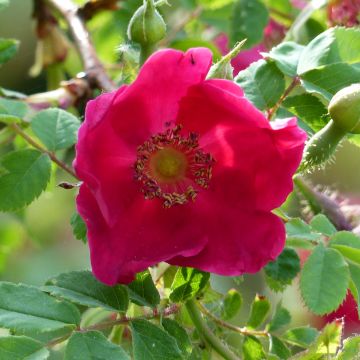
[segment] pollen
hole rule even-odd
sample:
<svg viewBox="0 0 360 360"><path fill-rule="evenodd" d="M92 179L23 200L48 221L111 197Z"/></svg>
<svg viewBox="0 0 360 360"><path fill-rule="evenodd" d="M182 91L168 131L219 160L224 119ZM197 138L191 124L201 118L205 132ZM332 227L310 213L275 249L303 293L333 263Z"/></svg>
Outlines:
<svg viewBox="0 0 360 360"><path fill-rule="evenodd" d="M169 129L165 132L154 135L137 148L137 159L134 165L135 173L134 177L141 185L141 190L144 195L145 199L162 199L164 208L169 208L175 205L182 205L195 200L199 192L209 187L210 182L212 175L212 168L215 161L211 154L204 152L199 145L199 138L198 134L191 132L186 135L182 135L182 125L177 125L173 129Z"/></svg>

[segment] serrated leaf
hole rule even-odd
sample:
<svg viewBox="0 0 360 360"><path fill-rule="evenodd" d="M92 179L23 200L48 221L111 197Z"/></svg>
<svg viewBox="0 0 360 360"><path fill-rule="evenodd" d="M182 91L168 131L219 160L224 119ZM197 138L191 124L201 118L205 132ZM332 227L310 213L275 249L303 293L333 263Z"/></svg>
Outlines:
<svg viewBox="0 0 360 360"><path fill-rule="evenodd" d="M340 231L331 236L329 243L329 246L338 245L343 245L355 248L356 249L360 249L360 237L353 233L354 232L344 231Z"/></svg>
<svg viewBox="0 0 360 360"><path fill-rule="evenodd" d="M176 340L178 346L182 353L184 357L185 358L187 358L191 355L193 347L188 334L184 328L177 322L173 320L166 318L161 319L161 323L166 332Z"/></svg>
<svg viewBox="0 0 360 360"><path fill-rule="evenodd" d="M350 337L345 340L344 341L343 345L340 352L336 355L336 360L353 360L357 358L359 356L360 352L360 336L353 336L355 337Z"/></svg>
<svg viewBox="0 0 360 360"><path fill-rule="evenodd" d="M326 124L324 116L328 112L324 105L318 98L313 95L306 93L304 94L288 97L284 100L283 105L290 112L298 117L311 127L312 130L316 132L323 128Z"/></svg>
<svg viewBox="0 0 360 360"><path fill-rule="evenodd" d="M345 63L334 63L320 68L311 70L301 75L302 85L308 92L320 94L325 100L330 101L333 96L340 90L345 87L360 81L360 62L352 65Z"/></svg>
<svg viewBox="0 0 360 360"><path fill-rule="evenodd" d="M64 273L48 280L42 290L50 293L53 295L75 303L81 305L89 307L100 307L112 311L123 311L121 312L127 311L129 299L126 287L121 285L111 286L113 287L107 286L97 280L90 271L72 271L74 272Z"/></svg>
<svg viewBox="0 0 360 360"><path fill-rule="evenodd" d="M301 274L300 285L301 293L305 303L310 310L316 314L321 315L328 313L336 309L345 298L349 284L350 274L348 266L341 254L336 250L330 248L326 248L320 243L315 249L305 263Z"/></svg>
<svg viewBox="0 0 360 360"><path fill-rule="evenodd" d="M354 264L350 263L349 262L349 267L351 278L350 285L349 287L356 301L358 306L357 311L358 312L358 316L360 319L360 267Z"/></svg>
<svg viewBox="0 0 360 360"><path fill-rule="evenodd" d="M277 337L272 335L270 338L270 353L273 354L277 355L280 359L288 359L291 355L291 353L288 347Z"/></svg>
<svg viewBox="0 0 360 360"><path fill-rule="evenodd" d="M278 330L284 326L288 325L289 324L291 320L291 316L288 310L283 307L282 307L281 303L279 303L276 308L275 314L270 322L267 327L269 332L273 332Z"/></svg>
<svg viewBox="0 0 360 360"><path fill-rule="evenodd" d="M146 320L136 320L131 322L132 341L133 347L134 360L179 360L184 359L175 339L159 327Z"/></svg>
<svg viewBox="0 0 360 360"><path fill-rule="evenodd" d="M244 43L244 48L250 48L260 42L263 37L263 31L269 20L269 15L266 6L259 0L254 0L250 1L244 0L238 0L234 5L232 15L230 30L230 37L232 45L247 38L245 45Z"/></svg>
<svg viewBox="0 0 360 360"><path fill-rule="evenodd" d="M290 344L304 348L308 348L310 344L311 344L315 341L318 336L319 333L317 329L310 327L301 327L297 328L294 328L287 331L281 338Z"/></svg>
<svg viewBox="0 0 360 360"><path fill-rule="evenodd" d="M4 114L11 115L15 117L20 119L24 118L28 111L28 106L25 102L17 100L1 98L0 96L0 114Z"/></svg>
<svg viewBox="0 0 360 360"><path fill-rule="evenodd" d="M149 272L145 271L136 275L136 279L128 285L129 295L130 300L134 303L138 305L143 306L156 307L160 302L160 296L158 291L153 281Z"/></svg>
<svg viewBox="0 0 360 360"><path fill-rule="evenodd" d="M87 228L85 222L77 212L75 212L72 216L70 222L70 223L72 227L73 233L76 239L80 240L84 243L86 244L87 242Z"/></svg>
<svg viewBox="0 0 360 360"><path fill-rule="evenodd" d="M236 83L242 88L246 96L258 109L263 110L273 107L280 98L285 89L285 83L284 76L274 63L263 60L260 60L250 65L247 69L240 71L235 79Z"/></svg>
<svg viewBox="0 0 360 360"><path fill-rule="evenodd" d="M64 360L130 360L129 355L118 345L112 343L101 333L97 331L89 331L84 333L76 332L69 339L65 352Z"/></svg>
<svg viewBox="0 0 360 360"><path fill-rule="evenodd" d="M33 339L23 336L9 336L5 337L0 337L0 360L44 360L48 359L49 351L39 342Z"/></svg>
<svg viewBox="0 0 360 360"><path fill-rule="evenodd" d="M353 63L360 62L360 30L354 27L349 29L338 27L334 27L322 33L312 40L305 48L300 58L298 68L297 70L298 74L302 74L310 70L318 68L325 65L342 62L347 62L351 64Z"/></svg>
<svg viewBox="0 0 360 360"><path fill-rule="evenodd" d="M80 324L80 314L77 308L73 305L67 302L58 300L46 294L37 288L25 285L18 285L6 282L0 282L0 326L12 330L14 334L21 335L26 335L44 340L63 335L71 331Z"/></svg>
<svg viewBox="0 0 360 360"><path fill-rule="evenodd" d="M266 359L266 355L264 351L263 347L261 343L256 337L252 336L245 336L242 348L243 355L243 359L246 360L261 360Z"/></svg>
<svg viewBox="0 0 360 360"><path fill-rule="evenodd" d="M321 214L316 214L313 218L310 223L311 228L315 231L327 236L329 236L334 235L337 231L335 227L325 215Z"/></svg>
<svg viewBox="0 0 360 360"><path fill-rule="evenodd" d="M290 248L285 248L275 261L269 262L264 268L266 275L274 281L278 282L282 285L286 285L290 284L292 280L296 277L300 270L300 259L296 251Z"/></svg>
<svg viewBox="0 0 360 360"><path fill-rule="evenodd" d="M358 264L359 266L360 264L360 250L355 248L344 245L339 245L334 244L334 245L330 246L334 249L338 250L345 258Z"/></svg>
<svg viewBox="0 0 360 360"><path fill-rule="evenodd" d="M77 140L77 133L80 126L80 121L73 115L68 112L61 109L54 109L48 109L41 111L34 116L31 122L31 127L34 133L50 151L54 151L67 148L75 144Z"/></svg>
<svg viewBox="0 0 360 360"><path fill-rule="evenodd" d="M176 302L181 302L185 301L194 297L203 290L208 283L210 278L210 274L196 269L190 268L179 268L175 276L173 283L171 287L171 292L169 297L171 301Z"/></svg>
<svg viewBox="0 0 360 360"><path fill-rule="evenodd" d="M301 54L305 47L294 42L284 42L271 49L269 53L265 55L275 61L277 66L282 73L291 77L295 77L297 73L297 68L298 64Z"/></svg>
<svg viewBox="0 0 360 360"><path fill-rule="evenodd" d="M2 167L8 172L0 177L0 211L7 211L20 209L29 204L38 197L45 188L50 179L51 171L51 161L47 154L43 154L36 150L26 149L12 152L4 156L1 162Z"/></svg>
<svg viewBox="0 0 360 360"><path fill-rule="evenodd" d="M221 315L224 320L228 320L231 319L237 315L242 305L242 297L240 293L235 289L230 289L226 294L223 301L223 305Z"/></svg>
<svg viewBox="0 0 360 360"><path fill-rule="evenodd" d="M0 65L5 63L11 59L16 53L18 49L19 44L18 40L12 39L6 39L0 38ZM0 5L0 11L1 9L1 3Z"/></svg>
<svg viewBox="0 0 360 360"><path fill-rule="evenodd" d="M271 309L271 305L268 299L264 296L256 295L255 299L254 300L251 305L250 314L249 319L247 323L247 327L251 329L255 329L259 327L266 319L269 314Z"/></svg>
<svg viewBox="0 0 360 360"><path fill-rule="evenodd" d="M285 226L286 226L286 230L287 236L286 240L287 242L287 246L299 247L309 249L313 247L311 242L316 242L320 240L321 234L313 232L310 226L302 220L298 218L294 218L287 222Z"/></svg>

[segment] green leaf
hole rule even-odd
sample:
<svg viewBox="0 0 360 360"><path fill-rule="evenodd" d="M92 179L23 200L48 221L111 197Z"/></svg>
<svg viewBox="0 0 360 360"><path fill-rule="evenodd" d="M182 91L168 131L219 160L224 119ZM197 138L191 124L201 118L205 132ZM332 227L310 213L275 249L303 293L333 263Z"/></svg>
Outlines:
<svg viewBox="0 0 360 360"><path fill-rule="evenodd" d="M335 227L325 215L321 214L316 214L318 215L314 216L310 223L311 228L315 231L325 235L328 236L334 235L337 231Z"/></svg>
<svg viewBox="0 0 360 360"><path fill-rule="evenodd" d="M344 245L332 245L331 247L334 249L338 250L345 258L356 263L360 265L360 250L355 248Z"/></svg>
<svg viewBox="0 0 360 360"><path fill-rule="evenodd" d="M97 331L89 331L84 333L76 332L69 339L65 352L64 360L130 360L130 358L120 346L112 343L101 333Z"/></svg>
<svg viewBox="0 0 360 360"><path fill-rule="evenodd" d="M354 232L344 231L340 231L331 236L329 243L329 246L340 245L342 245L352 247L356 249L360 249L360 237L353 233Z"/></svg>
<svg viewBox="0 0 360 360"><path fill-rule="evenodd" d="M72 227L73 233L76 239L80 240L84 243L86 244L87 242L87 228L85 222L77 212L75 212L72 216L70 222L70 223Z"/></svg>
<svg viewBox="0 0 360 360"><path fill-rule="evenodd" d="M277 337L272 335L270 338L270 353L273 354L277 355L280 359L288 359L291 355L291 353L288 347Z"/></svg>
<svg viewBox="0 0 360 360"><path fill-rule="evenodd" d="M200 5L206 9L217 9L225 6L232 3L235 0L196 0L196 3Z"/></svg>
<svg viewBox="0 0 360 360"><path fill-rule="evenodd" d="M261 360L266 359L266 355L264 351L263 347L261 343L256 337L252 336L245 336L242 348L243 354L243 359L246 360Z"/></svg>
<svg viewBox="0 0 360 360"><path fill-rule="evenodd" d="M7 7L8 7L9 3L9 0L0 0L0 11Z"/></svg>
<svg viewBox="0 0 360 360"><path fill-rule="evenodd" d="M320 243L306 261L301 275L300 286L301 293L305 303L310 310L316 314L321 315L328 313L336 309L345 298L350 279L350 275L348 266L341 254L337 251L330 248L326 248Z"/></svg>
<svg viewBox="0 0 360 360"><path fill-rule="evenodd" d="M81 305L89 307L100 307L112 311L119 311L123 312L127 310L129 300L126 287L121 285L111 286L113 287L107 286L97 280L90 271L72 271L74 272L64 273L48 280L42 289L47 292L51 293L53 295L75 303Z"/></svg>
<svg viewBox="0 0 360 360"><path fill-rule="evenodd" d="M310 346L309 350L304 353L300 353L300 357L294 357L297 359L305 360L309 360L322 359L323 355L327 355L328 358L331 358L328 356L335 354L340 345L341 340L342 328L342 324L341 320L337 321L338 320L326 325L318 337L315 343Z"/></svg>
<svg viewBox="0 0 360 360"><path fill-rule="evenodd" d="M148 321L144 320L136 320L131 322L132 340L133 346L134 360L158 360L162 359L167 360L179 360L184 359L175 339L162 329Z"/></svg>
<svg viewBox="0 0 360 360"><path fill-rule="evenodd" d="M358 317L360 318L360 267L354 264L350 263L349 262L349 267L351 278L350 285L350 289L357 303L358 307L357 309L358 313Z"/></svg>
<svg viewBox="0 0 360 360"><path fill-rule="evenodd" d="M224 300L223 301L223 305L221 315L224 320L228 320L231 319L237 315L242 305L242 297L240 293L235 289L230 289L225 296Z"/></svg>
<svg viewBox="0 0 360 360"><path fill-rule="evenodd" d="M21 285L5 282L0 282L0 326L11 330L16 334L22 335L23 334L43 340L62 335L71 331L80 324L80 313L74 305L63 301L60 301L46 294L37 288L20 284Z"/></svg>
<svg viewBox="0 0 360 360"><path fill-rule="evenodd" d="M323 96L324 100L330 101L333 96L341 89L352 84L360 81L360 63L350 65L346 63L335 63L330 65L324 66L318 69L314 69L301 75L302 84L307 91L311 93L317 93Z"/></svg>
<svg viewBox="0 0 360 360"><path fill-rule="evenodd" d="M353 336L355 337L350 337L344 340L344 342L340 352L336 355L336 360L353 360L357 358L360 353L360 336Z"/></svg>
<svg viewBox="0 0 360 360"><path fill-rule="evenodd" d="M314 342L317 337L319 333L315 328L309 327L298 327L300 328L296 328L288 330L282 337L282 339L292 345L298 346L304 348L308 348L310 344Z"/></svg>
<svg viewBox="0 0 360 360"><path fill-rule="evenodd" d="M136 275L136 279L131 283L128 286L130 300L134 303L138 305L143 306L156 307L160 302L160 296L153 281L149 272L145 271Z"/></svg>
<svg viewBox="0 0 360 360"><path fill-rule="evenodd" d="M294 218L287 222L285 226L286 226L287 240L286 242L287 246L298 247L308 249L312 249L312 242L317 242L321 239L321 234L313 232L310 226L302 220L298 218Z"/></svg>
<svg viewBox="0 0 360 360"><path fill-rule="evenodd" d="M49 355L49 351L39 342L27 337L23 336L9 336L5 337L0 337L0 359L3 360L46 360Z"/></svg>
<svg viewBox="0 0 360 360"><path fill-rule="evenodd" d="M20 119L24 118L28 111L28 106L25 102L17 100L1 98L0 96L0 114L8 114Z"/></svg>
<svg viewBox="0 0 360 360"><path fill-rule="evenodd" d="M29 204L39 196L46 187L50 179L51 171L51 161L47 154L43 154L36 150L27 149L11 152L4 156L1 162L2 167L8 172L0 177L0 211L8 211L20 209Z"/></svg>
<svg viewBox="0 0 360 360"><path fill-rule="evenodd" d="M249 319L247 323L247 327L251 329L255 329L259 327L266 319L269 314L271 307L271 305L268 299L264 296L256 295L256 296L251 306Z"/></svg>
<svg viewBox="0 0 360 360"><path fill-rule="evenodd" d="M183 302L194 297L202 291L208 283L210 278L210 274L201 271L196 269L190 268L179 268L175 276L173 283L171 287L171 292L169 297L171 301L176 302Z"/></svg>
<svg viewBox="0 0 360 360"><path fill-rule="evenodd" d="M11 59L16 53L18 49L19 45L19 44L18 40L12 39L6 39L0 38L0 65L5 63ZM0 11L1 9L1 3L0 5Z"/></svg>
<svg viewBox="0 0 360 360"><path fill-rule="evenodd" d="M247 38L244 48L249 48L261 42L263 38L263 31L269 20L269 15L266 6L259 0L254 0L250 1L244 0L239 0L234 4L230 28L230 35L231 45L232 45Z"/></svg>
<svg viewBox="0 0 360 360"><path fill-rule="evenodd" d="M300 270L300 259L296 251L290 248L285 248L275 261L270 262L264 267L265 275L272 280L269 284L271 288L273 284L278 286L274 290L278 288L282 289L282 288L290 284L292 280L296 277Z"/></svg>
<svg viewBox="0 0 360 360"><path fill-rule="evenodd" d="M269 332L273 332L278 330L284 326L288 325L289 324L291 320L291 316L288 310L283 307L282 307L281 303L279 303L276 308L276 310L274 316L270 322L267 327Z"/></svg>
<svg viewBox="0 0 360 360"><path fill-rule="evenodd" d="M291 77L295 77L297 74L297 68L299 59L301 54L305 47L296 43L292 42L284 42L271 49L271 51L265 56L274 60L279 69L282 73Z"/></svg>
<svg viewBox="0 0 360 360"><path fill-rule="evenodd" d="M183 51L186 51L191 48L198 47L204 47L208 48L212 51L213 55L213 61L219 60L222 56L219 50L216 45L212 42L201 39L185 38L183 39L177 39L171 42L170 47L176 49Z"/></svg>
<svg viewBox="0 0 360 360"><path fill-rule="evenodd" d="M298 74L302 74L306 72L320 67L326 65L342 62L347 62L351 64L358 62L360 62L360 30L356 28L348 28L334 27L322 33L312 40L305 48L301 55L297 70Z"/></svg>
<svg viewBox="0 0 360 360"><path fill-rule="evenodd" d="M64 110L52 108L54 109L48 109L41 111L34 116L31 122L31 127L36 136L44 143L48 150L54 151L67 148L75 144L77 140L77 133L80 126L80 121L75 116Z"/></svg>
<svg viewBox="0 0 360 360"><path fill-rule="evenodd" d="M264 60L260 60L250 65L247 69L240 71L235 79L236 83L242 88L246 96L258 109L263 110L273 107L280 98L285 89L285 83L284 76L273 62L268 62Z"/></svg>
<svg viewBox="0 0 360 360"><path fill-rule="evenodd" d="M161 321L161 323L166 332L176 340L178 346L182 353L184 357L185 358L187 358L191 355L193 347L188 334L184 328L178 323L174 320L169 319L164 317Z"/></svg>
<svg viewBox="0 0 360 360"><path fill-rule="evenodd" d="M289 111L298 117L302 120L308 125L316 132L323 128L326 124L324 116L328 112L323 104L317 97L307 93L302 94L291 97L285 99L282 105Z"/></svg>

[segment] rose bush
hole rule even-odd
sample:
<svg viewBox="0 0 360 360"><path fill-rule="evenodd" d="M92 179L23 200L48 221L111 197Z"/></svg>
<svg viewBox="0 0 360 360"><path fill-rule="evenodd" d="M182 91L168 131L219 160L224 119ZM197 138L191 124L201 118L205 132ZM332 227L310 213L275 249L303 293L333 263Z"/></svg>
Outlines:
<svg viewBox="0 0 360 360"><path fill-rule="evenodd" d="M77 207L87 226L93 272L98 279L107 284L130 282L136 273L162 260L175 265L188 266L224 275L235 275L256 272L269 261L275 259L283 248L285 237L284 224L270 211L282 204L293 187L292 177L300 162L306 135L296 124L296 118L271 122L245 98L241 89L233 82L217 79L205 80L212 61L210 50L198 48L184 53L174 50L163 50L152 55L144 65L134 83L111 93L105 93L88 103L84 122L80 129L74 165L77 174L83 182L77 200Z"/></svg>

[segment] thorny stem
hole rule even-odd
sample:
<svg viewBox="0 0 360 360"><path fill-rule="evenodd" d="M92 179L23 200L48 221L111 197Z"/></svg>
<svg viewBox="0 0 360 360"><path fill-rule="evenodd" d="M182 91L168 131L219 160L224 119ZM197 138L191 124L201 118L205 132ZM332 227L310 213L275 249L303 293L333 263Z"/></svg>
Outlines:
<svg viewBox="0 0 360 360"><path fill-rule="evenodd" d="M78 179L78 178L74 171L69 167L62 161L56 157L54 153L49 151L36 142L36 141L25 132L16 124L12 124L8 126L14 131L14 132L20 136L32 146L41 152L47 154L53 162L55 162L58 166L71 175L75 178Z"/></svg>
<svg viewBox="0 0 360 360"><path fill-rule="evenodd" d="M83 21L80 17L78 12L79 8L70 0L47 0L49 4L61 14L67 22L71 31L81 57L85 71L90 80L99 87L109 92L114 90L115 86L111 79L107 75L103 65L97 56L96 51L93 45L87 29Z"/></svg>
<svg viewBox="0 0 360 360"><path fill-rule="evenodd" d="M209 328L203 318L201 312L200 312L195 300L191 299L186 302L185 305L192 321L199 334L203 339L207 343L220 355L226 360L239 360L240 358L231 351L228 346L221 342L221 341Z"/></svg>
<svg viewBox="0 0 360 360"><path fill-rule="evenodd" d="M343 213L340 208L339 204L328 196L318 191L312 187L303 179L299 176L294 177L294 182L297 190L299 191L309 204L313 213L316 214L321 212L325 214L335 226L339 230L346 230L351 231L353 227L348 221Z"/></svg>
<svg viewBox="0 0 360 360"><path fill-rule="evenodd" d="M157 318L166 317L177 313L180 309L179 305L174 304L159 312L156 308L152 313L147 314L143 316L135 317L122 316L116 320L104 322L97 324L84 328L77 328L75 331L84 333L85 332L97 330L102 330L114 327L114 326L127 324L132 322L132 321L141 319L144 320L149 320ZM52 347L56 345L61 343L69 338L72 334L71 333L61 337L53 340L47 343L46 347Z"/></svg>
<svg viewBox="0 0 360 360"><path fill-rule="evenodd" d="M222 327L229 329L235 332L237 332L245 336L250 335L255 336L268 337L269 333L265 330L260 331L254 330L249 329L245 327L239 327L226 322L220 319L210 312L204 305L199 302L198 301L198 306L201 312L205 315L210 318L216 323Z"/></svg>
<svg viewBox="0 0 360 360"><path fill-rule="evenodd" d="M285 99L291 92L299 83L300 81L299 77L295 76L293 79L289 86L288 86L278 101L274 106L274 107L269 110L268 113L268 120L271 120L274 115Z"/></svg>

